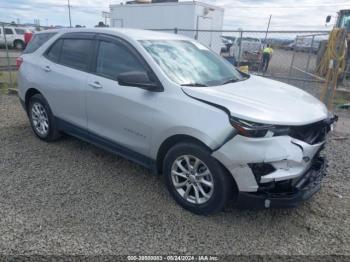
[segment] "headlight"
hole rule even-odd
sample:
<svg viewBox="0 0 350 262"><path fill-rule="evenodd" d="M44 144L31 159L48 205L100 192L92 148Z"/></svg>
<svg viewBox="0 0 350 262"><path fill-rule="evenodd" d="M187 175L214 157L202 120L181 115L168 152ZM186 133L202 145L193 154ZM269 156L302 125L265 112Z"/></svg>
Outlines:
<svg viewBox="0 0 350 262"><path fill-rule="evenodd" d="M267 137L276 136L287 135L289 132L289 127L281 126L276 126L274 125L257 123L233 117L231 117L230 120L232 126L236 129L239 134L248 137Z"/></svg>

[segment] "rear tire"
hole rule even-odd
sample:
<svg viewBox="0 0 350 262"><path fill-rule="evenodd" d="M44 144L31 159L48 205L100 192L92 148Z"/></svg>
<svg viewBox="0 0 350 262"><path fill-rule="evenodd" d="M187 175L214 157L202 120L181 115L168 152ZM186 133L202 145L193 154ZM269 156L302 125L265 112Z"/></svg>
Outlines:
<svg viewBox="0 0 350 262"><path fill-rule="evenodd" d="M196 214L205 215L213 214L222 211L232 196L235 191L233 179L217 160L211 156L211 152L205 147L195 143L179 143L171 148L166 155L164 160L163 171L165 178L165 182L168 190L177 203L186 209Z"/></svg>
<svg viewBox="0 0 350 262"><path fill-rule="evenodd" d="M16 40L15 42L14 40L14 45L15 49L19 50L23 50L25 46L25 43L24 42L20 40Z"/></svg>
<svg viewBox="0 0 350 262"><path fill-rule="evenodd" d="M44 97L40 94L34 94L30 99L28 105L27 111L31 126L33 131L36 136L42 140L49 142L57 140L61 135L58 130L51 110L48 103Z"/></svg>

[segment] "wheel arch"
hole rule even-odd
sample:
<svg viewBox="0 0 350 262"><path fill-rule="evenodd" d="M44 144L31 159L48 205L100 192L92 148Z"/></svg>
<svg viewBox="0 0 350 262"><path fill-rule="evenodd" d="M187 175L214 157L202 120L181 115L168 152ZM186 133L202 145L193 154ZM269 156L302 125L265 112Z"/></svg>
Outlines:
<svg viewBox="0 0 350 262"><path fill-rule="evenodd" d="M167 138L161 145L157 153L156 165L156 169L157 173L161 175L163 173L163 169L164 159L167 153L170 149L170 148L179 143L187 142L188 143L194 143L202 146L209 150L211 153L216 149L211 149L210 147L200 140L194 137L189 135L180 134L178 135L174 135L170 137ZM223 169L228 178L231 183L231 186L233 190L232 192L238 193L238 188L237 183L234 177L226 167L219 160L215 158L215 159ZM236 194L232 194L231 199L235 199L237 195Z"/></svg>
<svg viewBox="0 0 350 262"><path fill-rule="evenodd" d="M41 94L42 96L42 94L38 89L34 88L30 88L26 91L25 96L25 98L24 103L25 101L25 107L26 111L27 111L29 103L30 98L35 95L37 94Z"/></svg>
<svg viewBox="0 0 350 262"><path fill-rule="evenodd" d="M173 135L167 138L160 146L157 153L156 162L156 170L158 174L162 174L163 170L163 163L165 156L171 147L172 147L177 144L182 142L195 143L200 145L206 148L212 152L212 150L210 147L200 140L192 136L183 134L176 134L178 135Z"/></svg>
<svg viewBox="0 0 350 262"><path fill-rule="evenodd" d="M18 38L14 40L13 43L13 47L15 47L16 43L20 42L21 43L22 43L24 47L25 43L26 42L21 39L18 39Z"/></svg>

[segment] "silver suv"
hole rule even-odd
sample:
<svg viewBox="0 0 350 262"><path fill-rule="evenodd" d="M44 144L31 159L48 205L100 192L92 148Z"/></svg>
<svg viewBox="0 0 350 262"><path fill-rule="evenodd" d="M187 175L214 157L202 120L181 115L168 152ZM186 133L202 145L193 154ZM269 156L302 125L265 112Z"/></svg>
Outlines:
<svg viewBox="0 0 350 262"><path fill-rule="evenodd" d="M324 160L319 154L325 143L326 136L335 119L319 100L299 89L276 81L242 73L206 47L191 39L178 35L131 29L66 29L57 31L48 31L35 34L24 53L18 60L19 71L18 78L20 99L27 113L35 135L45 141L55 141L63 133L71 135L92 143L144 166L165 177L165 183L170 193L181 206L197 214L208 214L221 211L231 199L240 207L255 207L262 208L292 206L308 198L319 189L324 173Z"/></svg>

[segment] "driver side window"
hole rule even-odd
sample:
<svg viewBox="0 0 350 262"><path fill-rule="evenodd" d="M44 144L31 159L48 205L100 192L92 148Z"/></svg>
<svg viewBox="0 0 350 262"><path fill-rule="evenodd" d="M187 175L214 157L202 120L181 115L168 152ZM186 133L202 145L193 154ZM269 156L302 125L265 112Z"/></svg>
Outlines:
<svg viewBox="0 0 350 262"><path fill-rule="evenodd" d="M115 80L119 74L127 72L136 71L146 71L144 67L140 62L127 48L120 44L104 41L100 41L99 48L97 53L96 66L96 73L111 79Z"/></svg>

